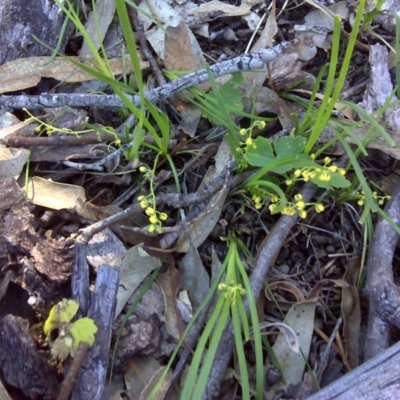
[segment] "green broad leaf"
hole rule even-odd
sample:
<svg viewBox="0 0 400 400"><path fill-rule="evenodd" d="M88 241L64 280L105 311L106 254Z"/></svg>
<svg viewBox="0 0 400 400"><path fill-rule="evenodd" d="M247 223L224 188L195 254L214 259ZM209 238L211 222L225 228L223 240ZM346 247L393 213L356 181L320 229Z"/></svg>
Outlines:
<svg viewBox="0 0 400 400"><path fill-rule="evenodd" d="M73 341L71 353L72 358L75 354L81 341L86 343L90 346L92 346L95 340L95 335L98 329L93 320L89 318L85 317L78 320L71 324L70 331Z"/></svg>
<svg viewBox="0 0 400 400"><path fill-rule="evenodd" d="M274 147L277 157L283 157L293 155L298 155L303 153L307 141L305 137L298 136L294 137L284 136L276 139L273 143Z"/></svg>
<svg viewBox="0 0 400 400"><path fill-rule="evenodd" d="M338 173L331 173L331 179L328 181L322 181L317 177L310 180L319 187L322 188L326 189L337 188L345 188L350 186L350 181L345 178L346 177Z"/></svg>
<svg viewBox="0 0 400 400"><path fill-rule="evenodd" d="M70 322L77 312L79 308L79 303L75 300L64 299L58 303L51 308L49 315L45 322L43 330L47 337L51 332L53 330L59 327L61 324Z"/></svg>
<svg viewBox="0 0 400 400"><path fill-rule="evenodd" d="M248 163L252 166L263 167L275 160L275 159L271 143L265 138L260 136L254 141L256 148L249 147L247 151L247 159Z"/></svg>
<svg viewBox="0 0 400 400"><path fill-rule="evenodd" d="M281 174L290 171L290 170L304 167L305 163L312 163L312 161L308 155L304 154L300 154L298 155L293 155L294 159L291 161L285 164L279 166L272 169L272 171ZM275 158L278 160L282 157L280 156Z"/></svg>
<svg viewBox="0 0 400 400"><path fill-rule="evenodd" d="M243 106L241 101L244 95L238 88L243 82L243 77L241 73L236 73L230 80L220 87L219 92L224 101L226 108L230 111L232 111L232 108L239 111L243 111Z"/></svg>

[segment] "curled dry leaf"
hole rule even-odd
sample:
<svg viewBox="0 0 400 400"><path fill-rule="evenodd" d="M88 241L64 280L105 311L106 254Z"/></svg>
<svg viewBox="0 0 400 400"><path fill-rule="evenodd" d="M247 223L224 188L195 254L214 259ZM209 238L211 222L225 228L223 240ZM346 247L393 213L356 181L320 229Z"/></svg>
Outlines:
<svg viewBox="0 0 400 400"><path fill-rule="evenodd" d="M43 77L52 78L60 81L69 82L82 82L96 79L95 77L79 69L67 59L62 57L56 57L53 61L49 63L51 57L31 57L12 61L0 66L0 93L21 90L36 86ZM110 59L108 61L115 76L124 72L128 73L132 72L132 67L130 63L121 59ZM77 57L71 57L73 60L85 63L87 60ZM147 68L149 63L141 61L141 68ZM87 66L96 69L95 65L90 62L86 62Z"/></svg>
<svg viewBox="0 0 400 400"><path fill-rule="evenodd" d="M59 183L38 177L34 177L29 179L27 187L27 198L34 204L49 208L54 210L69 209L74 209L78 201L86 201L85 192L83 188L79 186Z"/></svg>

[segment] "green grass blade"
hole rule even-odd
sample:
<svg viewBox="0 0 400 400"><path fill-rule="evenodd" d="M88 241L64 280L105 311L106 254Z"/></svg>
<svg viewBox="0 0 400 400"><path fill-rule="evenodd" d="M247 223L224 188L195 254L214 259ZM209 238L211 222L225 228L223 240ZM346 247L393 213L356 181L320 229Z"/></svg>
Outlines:
<svg viewBox="0 0 400 400"><path fill-rule="evenodd" d="M193 395L190 397L185 396L185 392L182 393L181 398L182 400L186 399L201 400L204 392L209 374L224 330L229 317L230 309L230 302L221 296L222 302L221 312L217 316L219 321L214 321L213 325L210 324L210 333L212 329L213 332L205 358L201 369L199 375L196 386L195 386ZM205 354L201 351L200 355L200 357ZM209 324L207 323L205 330L209 327ZM189 388L193 391L193 386ZM188 375L189 378L190 371ZM197 348L195 353L196 355ZM186 388L186 381L185 386Z"/></svg>
<svg viewBox="0 0 400 400"><path fill-rule="evenodd" d="M249 377L246 358L243 345L241 326L239 318L239 312L237 304L231 304L231 313L236 352L238 361L241 380L242 394L242 399L250 400L250 394Z"/></svg>

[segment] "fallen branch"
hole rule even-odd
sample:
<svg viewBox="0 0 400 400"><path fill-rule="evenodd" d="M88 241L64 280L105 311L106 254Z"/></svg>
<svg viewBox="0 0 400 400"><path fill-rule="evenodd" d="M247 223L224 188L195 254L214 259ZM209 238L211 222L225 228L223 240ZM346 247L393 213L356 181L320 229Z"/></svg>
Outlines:
<svg viewBox="0 0 400 400"><path fill-rule="evenodd" d="M0 108L5 109L17 109L26 108L31 110L38 109L68 106L77 107L107 107L127 108L125 103L116 95L81 94L79 93L64 93L52 94L47 93L37 96L30 96L26 95L12 96L6 95L0 96ZM215 64L209 68L214 77L218 77L237 72L261 69L268 63L274 61L292 42L283 42L271 48L254 53L244 54L229 60L224 61ZM207 81L209 77L207 69L203 69L187 75L186 75L166 84L145 92L145 96L151 103L157 103L173 95L186 89ZM140 106L141 101L138 95L131 96L127 95L127 97L136 107Z"/></svg>
<svg viewBox="0 0 400 400"><path fill-rule="evenodd" d="M319 392L308 398L308 400L312 400L355 399L360 400L383 399L397 399L399 393L398 384L400 377L400 370L398 366L400 362L400 344L399 342L374 358L365 363L328 386Z"/></svg>
<svg viewBox="0 0 400 400"><path fill-rule="evenodd" d="M371 250L367 264L367 274L366 291L369 297L369 314L367 331L364 349L364 359L367 360L375 356L388 348L391 332L391 324L400 327L400 292L398 287L393 281L393 259L399 237L398 233L382 216L376 226ZM392 194L392 199L386 204L385 209L386 213L391 217L395 224L400 225L400 180L396 186Z"/></svg>

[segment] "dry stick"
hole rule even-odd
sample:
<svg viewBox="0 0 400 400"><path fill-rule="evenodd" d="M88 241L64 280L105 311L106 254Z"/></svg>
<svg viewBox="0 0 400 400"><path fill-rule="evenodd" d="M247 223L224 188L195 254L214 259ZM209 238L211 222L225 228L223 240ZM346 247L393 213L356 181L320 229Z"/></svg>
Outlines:
<svg viewBox="0 0 400 400"><path fill-rule="evenodd" d="M376 226L371 250L367 264L367 273L366 292L370 299L368 324L364 349L364 360L369 360L389 347L389 342L391 330L391 324L400 327L400 294L398 286L393 281L393 259L399 237L398 233L384 218L380 217L379 221ZM386 213L391 217L396 225L400 226L400 179L394 189L391 200L386 204L385 209Z"/></svg>
<svg viewBox="0 0 400 400"><path fill-rule="evenodd" d="M194 193L190 193L186 195L182 195L175 193L163 193L156 197L156 205L165 204L173 208L186 207L203 201L210 197L224 186L225 174L223 173L216 178L202 190ZM134 215L141 213L142 209L139 204L133 204L133 205L119 213L104 219L80 231L81 235L77 238L77 244L86 245L93 236L97 233L112 225L122 222ZM229 178L228 187L232 187L240 185L244 182L251 176L252 172L248 173L245 173Z"/></svg>
<svg viewBox="0 0 400 400"><path fill-rule="evenodd" d="M14 96L6 95L0 96L0 108L9 109L15 109L27 108L31 110L36 109L50 108L67 106L80 107L110 107L127 108L126 104L116 95L103 95L71 93L65 93L51 94L47 93L37 96L32 96L24 95ZM268 63L276 59L290 43L297 44L296 39L291 42L283 42L269 49L266 49L259 52L246 54L215 64L209 68L214 77L218 77L237 72L241 72L251 70L261 69ZM203 69L187 75L186 75L164 85L144 92L145 96L151 103L157 103L181 91L209 80L207 69ZM140 107L140 96L136 95L133 96L127 95L127 97L136 107Z"/></svg>
<svg viewBox="0 0 400 400"><path fill-rule="evenodd" d="M84 399L101 400L103 396L107 370L109 361L109 351L116 304L116 298L118 290L120 275L120 270L114 266L105 265L101 265L98 270L94 289L91 293L91 301L88 313L88 317L93 319L98 329L94 343L88 350L78 374L73 391L72 400L80 400ZM89 285L86 290L89 292Z"/></svg>
<svg viewBox="0 0 400 400"><path fill-rule="evenodd" d="M103 142L108 142L115 141L115 137L114 135L97 132L89 132L79 136L75 135L55 135L44 137L26 137L18 135L11 135L7 137L5 141L8 146L15 147L57 146L65 146L82 145ZM126 138L121 135L119 138L123 141Z"/></svg>
<svg viewBox="0 0 400 400"><path fill-rule="evenodd" d="M85 342L80 342L78 348L70 366L67 374L64 379L60 392L56 400L68 400L73 389L75 381L82 364L84 358L90 346Z"/></svg>
<svg viewBox="0 0 400 400"><path fill-rule="evenodd" d="M298 219L298 212L293 216L282 215L268 235L268 239L260 251L255 267L251 275L250 279L255 299L258 298L265 281L265 279L281 248L283 243ZM225 329L221 338L219 346L215 355L214 362L209 375L204 394L202 398L206 400L218 395L221 383L223 379L234 348L234 340L232 322ZM317 188L314 184L308 183L304 187L301 193L305 202L309 202ZM246 309L248 309L248 305L246 301Z"/></svg>
<svg viewBox="0 0 400 400"><path fill-rule="evenodd" d="M136 35L139 40L140 44L140 50L149 63L156 79L159 85L164 85L167 83L165 78L160 69L154 57L147 44L147 40L145 36L143 24L142 24L137 15L137 11L133 9L132 15L131 13L133 23L135 30Z"/></svg>

